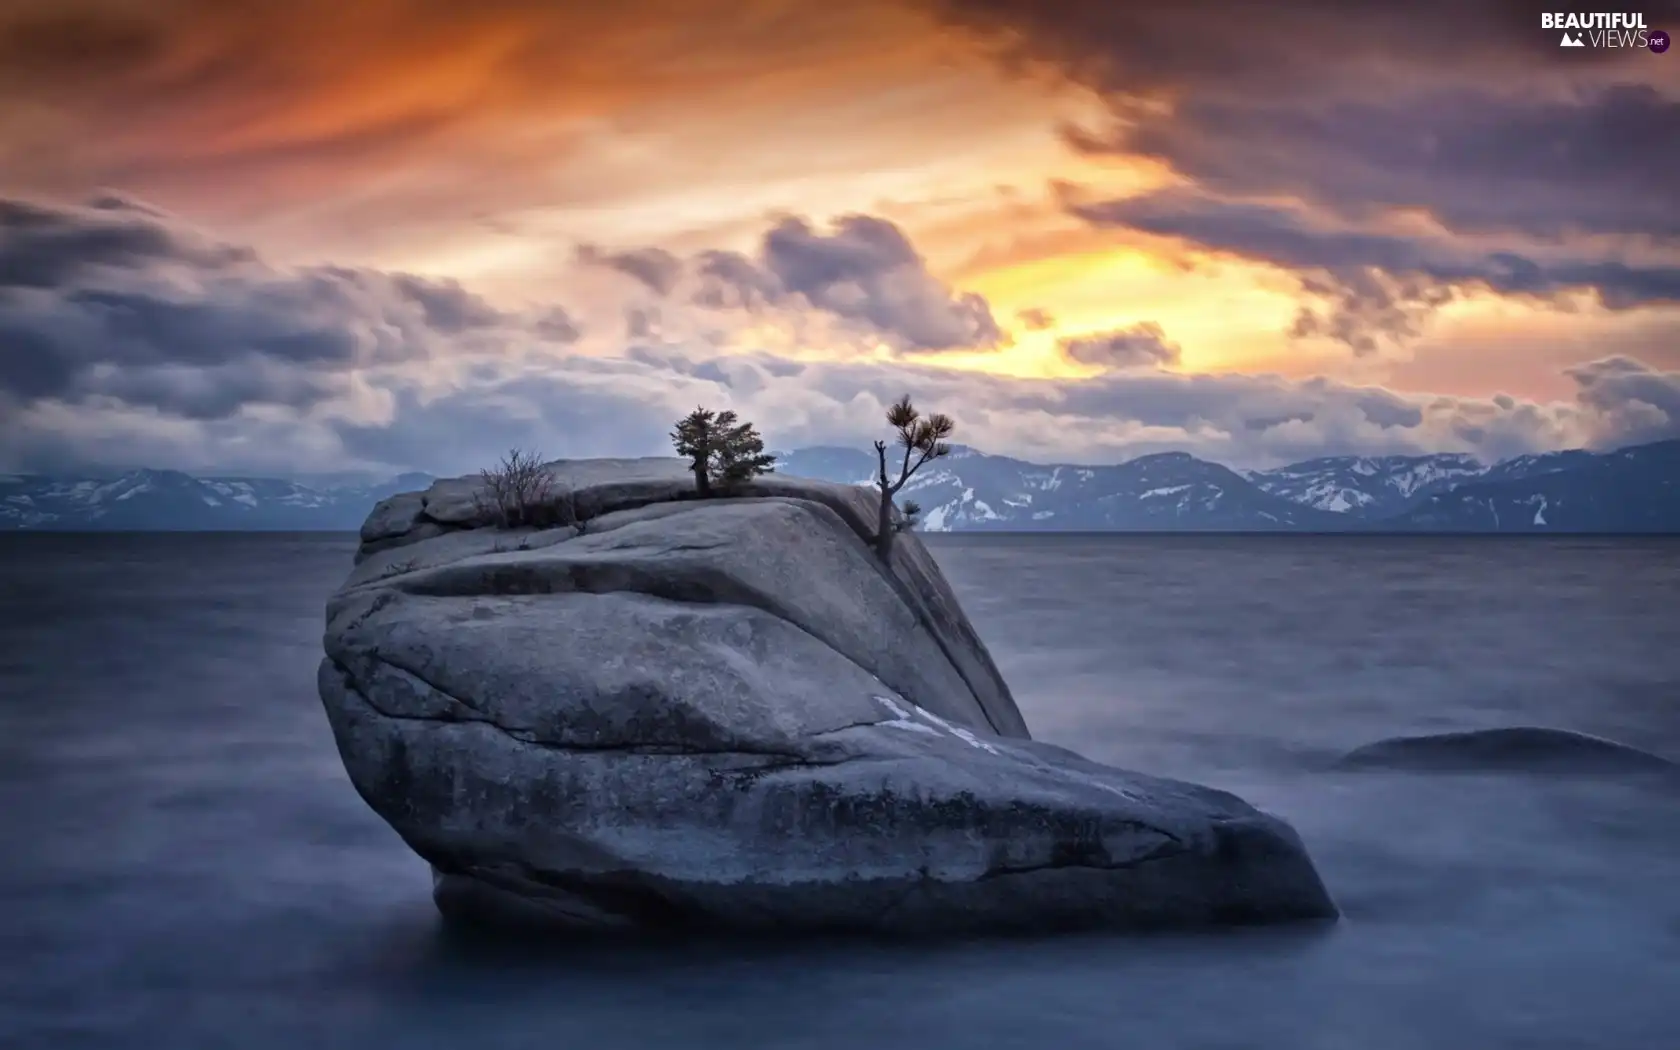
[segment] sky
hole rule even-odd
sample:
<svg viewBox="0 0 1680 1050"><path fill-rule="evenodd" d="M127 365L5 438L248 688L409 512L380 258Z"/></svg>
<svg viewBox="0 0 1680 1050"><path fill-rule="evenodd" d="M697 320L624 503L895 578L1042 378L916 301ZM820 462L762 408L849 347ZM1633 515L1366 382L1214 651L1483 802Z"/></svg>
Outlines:
<svg viewBox="0 0 1680 1050"><path fill-rule="evenodd" d="M1538 16L1562 1L1194 0L614 0L0 0L0 470L59 472L168 467L204 473L471 472L515 445L551 457L668 454L671 423L697 405L738 410L778 449L828 443L867 448L900 393L956 418L960 442L1040 462L1106 463L1176 449L1239 467L1265 467L1323 455L1468 452L1489 460L1564 446L1606 448L1680 436L1680 49L1562 47ZM1642 1L1646 28L1680 32L1680 0Z"/></svg>

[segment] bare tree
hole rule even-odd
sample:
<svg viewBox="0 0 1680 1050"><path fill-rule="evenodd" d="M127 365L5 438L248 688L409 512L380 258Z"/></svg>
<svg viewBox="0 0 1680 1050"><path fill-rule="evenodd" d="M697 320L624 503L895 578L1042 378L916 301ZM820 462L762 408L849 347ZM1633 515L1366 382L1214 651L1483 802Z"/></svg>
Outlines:
<svg viewBox="0 0 1680 1050"><path fill-rule="evenodd" d="M516 448L509 451L497 465L480 471L481 487L474 497L479 513L499 527L508 528L572 523L577 519L568 493L556 493L553 476L536 452L527 452Z"/></svg>
<svg viewBox="0 0 1680 1050"><path fill-rule="evenodd" d="M714 488L729 489L773 469L775 456L764 452L763 440L751 423L740 422L733 411L718 413L702 408L698 408L677 423L670 436L678 455L688 459L695 478L697 494L703 498L712 496Z"/></svg>
<svg viewBox="0 0 1680 1050"><path fill-rule="evenodd" d="M945 441L954 431L955 423L949 416L937 413L922 417L907 393L891 406L886 413L887 422L897 430L896 443L903 451L896 480L889 478L886 440L873 442L878 455L879 470L877 484L880 499L875 544L876 553L883 560L890 558L894 538L898 532L914 527L921 507L907 502L904 514L895 521L893 499L920 467L930 460L948 455L952 449Z"/></svg>

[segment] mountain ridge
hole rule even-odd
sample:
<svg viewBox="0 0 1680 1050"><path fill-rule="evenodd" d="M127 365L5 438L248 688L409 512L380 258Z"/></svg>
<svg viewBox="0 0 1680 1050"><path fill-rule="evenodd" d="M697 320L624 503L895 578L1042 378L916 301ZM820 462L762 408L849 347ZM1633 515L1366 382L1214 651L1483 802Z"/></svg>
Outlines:
<svg viewBox="0 0 1680 1050"><path fill-rule="evenodd" d="M176 470L140 468L118 474L70 477L32 474L0 474L0 530L106 531L354 531L376 502L392 494L431 484L433 476L410 472L379 483L314 487L284 478L252 476L197 476Z"/></svg>
<svg viewBox="0 0 1680 1050"><path fill-rule="evenodd" d="M1487 465L1465 454L1318 457L1271 469L1240 472L1184 452L1156 453L1109 465L1041 464L956 445L951 455L924 465L897 498L919 503L925 531L1420 532L1511 533L1680 533L1680 439L1599 452L1578 449L1514 457ZM252 476L197 476L178 471L143 468L116 475L76 476L0 474L0 530L101 531L355 531L379 499L430 485L433 475L412 472L379 482L316 482ZM813 446L779 453L778 470L838 483L871 484L878 469L874 451L836 446Z"/></svg>

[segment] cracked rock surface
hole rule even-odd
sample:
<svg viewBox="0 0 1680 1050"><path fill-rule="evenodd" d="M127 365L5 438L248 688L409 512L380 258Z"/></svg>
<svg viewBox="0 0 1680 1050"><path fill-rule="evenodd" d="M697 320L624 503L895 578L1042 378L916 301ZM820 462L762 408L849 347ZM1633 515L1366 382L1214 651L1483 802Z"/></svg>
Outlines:
<svg viewBox="0 0 1680 1050"><path fill-rule="evenodd" d="M319 689L351 782L433 870L437 905L451 916L559 928L941 931L1170 926L1333 917L1336 911L1294 831L1226 792L1112 769L1031 739L1007 687L927 550L908 534L884 567L866 544L875 513L869 491L772 474L726 499L695 500L680 460L567 461L550 465L557 487L588 519L580 529L497 530L478 518L471 478L388 499L369 516L355 570L330 603Z"/></svg>

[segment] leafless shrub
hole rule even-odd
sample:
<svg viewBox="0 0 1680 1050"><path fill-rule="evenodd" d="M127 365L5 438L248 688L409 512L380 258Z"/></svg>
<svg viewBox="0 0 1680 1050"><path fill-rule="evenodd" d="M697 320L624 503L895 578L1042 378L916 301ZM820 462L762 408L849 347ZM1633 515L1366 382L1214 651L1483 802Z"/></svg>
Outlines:
<svg viewBox="0 0 1680 1050"><path fill-rule="evenodd" d="M496 466L480 471L481 486L475 497L478 513L499 528L547 527L577 523L575 499L570 491L559 489L551 472L545 467L539 454L515 448L508 452Z"/></svg>

